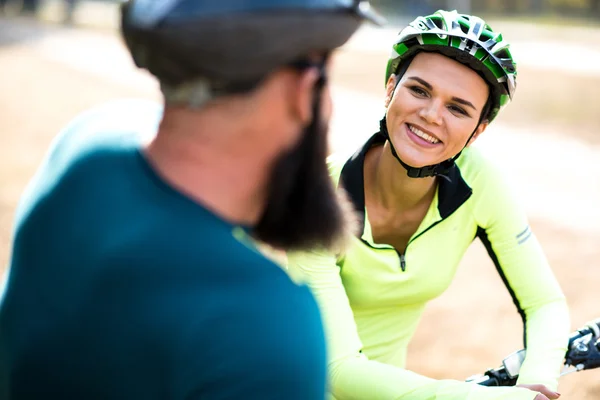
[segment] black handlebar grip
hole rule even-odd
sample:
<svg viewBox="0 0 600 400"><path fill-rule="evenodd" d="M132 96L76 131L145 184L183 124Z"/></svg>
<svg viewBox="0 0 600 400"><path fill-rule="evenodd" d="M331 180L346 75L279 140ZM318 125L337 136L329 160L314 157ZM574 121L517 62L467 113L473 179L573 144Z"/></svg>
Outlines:
<svg viewBox="0 0 600 400"><path fill-rule="evenodd" d="M477 382L479 385L486 386L515 386L517 379L517 377L511 378L503 367L486 371L484 376L486 379L482 378L481 380Z"/></svg>
<svg viewBox="0 0 600 400"><path fill-rule="evenodd" d="M589 323L584 327L572 334L569 340L569 348L566 357L566 363L575 366L580 366L584 369L591 369L600 367L600 319L598 319ZM583 342L578 340L588 335L591 335L589 341Z"/></svg>
<svg viewBox="0 0 600 400"><path fill-rule="evenodd" d="M494 387L499 386L497 380L494 378L485 376L488 379L478 382L477 383L482 386Z"/></svg>

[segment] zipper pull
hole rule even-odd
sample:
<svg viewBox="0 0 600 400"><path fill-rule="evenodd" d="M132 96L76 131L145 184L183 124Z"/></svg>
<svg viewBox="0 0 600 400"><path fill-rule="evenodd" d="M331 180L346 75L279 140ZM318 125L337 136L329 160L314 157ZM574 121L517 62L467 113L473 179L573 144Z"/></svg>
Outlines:
<svg viewBox="0 0 600 400"><path fill-rule="evenodd" d="M405 254L400 254L400 265L403 272L405 272L406 268Z"/></svg>

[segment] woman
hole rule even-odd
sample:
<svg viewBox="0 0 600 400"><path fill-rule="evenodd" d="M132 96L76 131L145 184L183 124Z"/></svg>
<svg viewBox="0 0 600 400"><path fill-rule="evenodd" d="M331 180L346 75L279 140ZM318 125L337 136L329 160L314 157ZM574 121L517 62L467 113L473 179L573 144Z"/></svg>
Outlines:
<svg viewBox="0 0 600 400"><path fill-rule="evenodd" d="M330 169L334 180L346 190L361 219L360 233L343 254L333 255L319 252L288 254L288 268L292 275L303 275L319 302L326 326L329 343L330 390L336 399L555 399L560 395L554 392L566 347L570 324L566 301L521 208L512 197L501 175L482 154L470 147L513 95L516 87L516 68L507 43L480 18L451 12L439 11L432 15L418 18L400 33L387 69L386 112L380 131L372 137L350 158L331 157ZM522 316L526 327L527 356L516 388L488 388L457 381L436 381L403 369L407 347L427 302L441 294L450 284L460 260L475 237L480 238L487 249Z"/></svg>

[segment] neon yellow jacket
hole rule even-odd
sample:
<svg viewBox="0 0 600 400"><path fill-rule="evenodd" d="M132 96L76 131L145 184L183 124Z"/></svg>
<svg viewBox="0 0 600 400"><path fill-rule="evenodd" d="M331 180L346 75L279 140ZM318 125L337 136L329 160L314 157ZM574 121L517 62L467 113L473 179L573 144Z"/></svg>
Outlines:
<svg viewBox="0 0 600 400"><path fill-rule="evenodd" d="M524 321L527 352L518 383L542 383L555 390L568 340L570 322L566 300L529 225L526 216L511 194L500 173L474 148L465 149L450 175L451 184L440 178L434 199L421 225L409 241L405 254L400 254L391 246L374 243L364 201L363 164L367 149L382 143L381 136L375 135L350 159L334 156L330 158L330 172L337 185L342 182L356 209L362 216L363 229L360 238L356 237L344 255L333 255L318 251L288 254L288 269L291 276L304 280L311 288L320 305L328 338L330 390L333 398L341 400L439 399L451 400L533 399L537 393L521 388L490 388L452 380L435 380L404 370L407 347L427 302L443 293L452 281L459 263L468 247L477 236L483 242Z"/></svg>

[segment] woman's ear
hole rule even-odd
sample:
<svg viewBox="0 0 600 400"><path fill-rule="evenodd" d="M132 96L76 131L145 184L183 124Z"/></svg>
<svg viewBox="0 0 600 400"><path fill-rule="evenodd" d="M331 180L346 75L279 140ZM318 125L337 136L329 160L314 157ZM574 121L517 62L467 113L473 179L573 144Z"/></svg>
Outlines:
<svg viewBox="0 0 600 400"><path fill-rule="evenodd" d="M476 130L467 144L467 146L469 146L473 143L474 143L477 138L485 131L489 124L489 120L485 120L480 123L476 129Z"/></svg>
<svg viewBox="0 0 600 400"><path fill-rule="evenodd" d="M397 75L393 74L388 78L388 81L386 87L385 108L389 108L388 107L392 100L395 90L397 83L398 78Z"/></svg>

